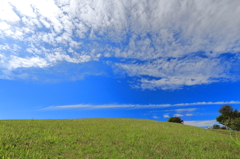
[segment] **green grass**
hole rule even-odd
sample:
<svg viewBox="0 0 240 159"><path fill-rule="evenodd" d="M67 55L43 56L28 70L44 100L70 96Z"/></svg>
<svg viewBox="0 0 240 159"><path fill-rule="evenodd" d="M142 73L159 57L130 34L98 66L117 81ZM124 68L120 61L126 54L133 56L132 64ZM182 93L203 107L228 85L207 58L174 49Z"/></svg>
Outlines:
<svg viewBox="0 0 240 159"><path fill-rule="evenodd" d="M62 158L67 159L125 159L158 159L162 158L167 159L192 159L196 158L211 159L225 159L235 159L240 158L240 147L236 141L240 138L236 134L240 132L234 132L232 136L234 140L231 139L229 131L225 130L210 130L181 124L142 119L71 119L66 120L0 120L0 159L10 159L14 158L29 159L58 159Z"/></svg>

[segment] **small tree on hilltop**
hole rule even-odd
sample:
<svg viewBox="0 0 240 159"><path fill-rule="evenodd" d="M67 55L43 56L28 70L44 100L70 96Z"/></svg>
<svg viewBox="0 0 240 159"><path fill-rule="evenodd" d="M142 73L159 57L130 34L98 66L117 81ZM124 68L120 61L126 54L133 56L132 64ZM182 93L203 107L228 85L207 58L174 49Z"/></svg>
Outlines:
<svg viewBox="0 0 240 159"><path fill-rule="evenodd" d="M219 111L224 117L225 115L225 119L227 116L227 120L224 120L223 126L224 125L226 125L227 129L230 125L233 113L233 109L231 105L224 105L224 107L223 105Z"/></svg>
<svg viewBox="0 0 240 159"><path fill-rule="evenodd" d="M168 119L168 122L181 123L182 125L184 121L180 119L182 118L179 117L172 117Z"/></svg>
<svg viewBox="0 0 240 159"><path fill-rule="evenodd" d="M221 124L226 126L226 130L227 129L231 128L239 131L240 129L240 118L239 120L240 116L240 111L239 113L237 109L234 110L234 112L232 106L228 105L224 105L219 111L221 114L220 116L216 117L216 120Z"/></svg>

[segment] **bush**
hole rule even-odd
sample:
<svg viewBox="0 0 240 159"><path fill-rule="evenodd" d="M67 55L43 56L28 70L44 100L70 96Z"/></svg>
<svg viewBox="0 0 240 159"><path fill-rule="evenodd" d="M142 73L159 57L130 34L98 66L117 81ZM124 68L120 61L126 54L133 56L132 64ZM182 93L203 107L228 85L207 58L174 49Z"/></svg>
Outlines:
<svg viewBox="0 0 240 159"><path fill-rule="evenodd" d="M168 119L168 122L181 123L182 125L184 121L180 119L182 118L179 117L172 117Z"/></svg>
<svg viewBox="0 0 240 159"><path fill-rule="evenodd" d="M224 126L219 128L222 129L226 130L226 127Z"/></svg>
<svg viewBox="0 0 240 159"><path fill-rule="evenodd" d="M213 129L220 129L220 125L214 124L213 127Z"/></svg>

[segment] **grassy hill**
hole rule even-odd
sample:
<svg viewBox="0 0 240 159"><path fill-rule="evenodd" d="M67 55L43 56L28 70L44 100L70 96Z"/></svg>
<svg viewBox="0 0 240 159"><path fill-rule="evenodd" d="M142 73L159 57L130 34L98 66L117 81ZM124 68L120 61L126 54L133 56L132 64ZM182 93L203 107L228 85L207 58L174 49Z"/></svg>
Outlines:
<svg viewBox="0 0 240 159"><path fill-rule="evenodd" d="M35 159L58 159L62 158L71 159L116 159L120 158L125 159L138 158L148 159L152 158L157 159L161 158L178 159L188 159L199 158L208 159L221 158L235 159L240 158L240 145L230 139L229 131L225 130L210 130L181 124L142 119L124 119L118 118L110 119L78 119L56 120L0 120L0 158L5 159L10 158ZM239 137L235 135L234 139L240 139L240 132Z"/></svg>

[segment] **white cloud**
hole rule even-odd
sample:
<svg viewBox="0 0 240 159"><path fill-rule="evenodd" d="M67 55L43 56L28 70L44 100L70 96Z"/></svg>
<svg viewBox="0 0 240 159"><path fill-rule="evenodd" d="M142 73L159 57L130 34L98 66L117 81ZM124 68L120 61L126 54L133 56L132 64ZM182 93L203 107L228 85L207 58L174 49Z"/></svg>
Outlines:
<svg viewBox="0 0 240 159"><path fill-rule="evenodd" d="M16 0L10 0L10 4L16 7L16 9L22 13L23 15L31 17L36 18L36 14L34 13L34 9L33 5L30 4L35 2L31 1L32 0L24 0L20 1Z"/></svg>
<svg viewBox="0 0 240 159"><path fill-rule="evenodd" d="M183 106L198 105L213 105L217 104L217 105L232 104L240 104L240 101L232 101L226 102L223 101L219 102L202 102L190 103L186 103L174 104L174 106Z"/></svg>
<svg viewBox="0 0 240 159"><path fill-rule="evenodd" d="M9 63L9 68L10 70L15 69L21 67L38 67L43 68L48 66L49 65L46 60L38 57L26 58L25 59L23 58L18 57L14 56L13 57L12 55L11 60Z"/></svg>
<svg viewBox="0 0 240 159"><path fill-rule="evenodd" d="M184 121L184 125L188 125L195 126L199 127L212 126L215 124L222 125L220 124L215 120L206 120L204 121Z"/></svg>
<svg viewBox="0 0 240 159"><path fill-rule="evenodd" d="M181 114L174 114L174 116L179 117L184 116Z"/></svg>
<svg viewBox="0 0 240 159"><path fill-rule="evenodd" d="M157 119L161 117L156 116L152 116L152 118Z"/></svg>
<svg viewBox="0 0 240 159"><path fill-rule="evenodd" d="M57 51L51 54L52 53L48 53L46 56L48 60L49 61L54 63L58 61L65 61L73 63L78 63L87 62L91 60L91 57L88 55L83 55L75 53L75 55L73 52L73 56L75 57L71 57L63 52L64 51L59 50L60 52Z"/></svg>
<svg viewBox="0 0 240 159"><path fill-rule="evenodd" d="M190 112L197 110L199 108L189 108L185 109L178 109L164 110L152 110L148 112L165 112L170 111L183 112L187 111ZM169 106L171 106L170 104Z"/></svg>
<svg viewBox="0 0 240 159"><path fill-rule="evenodd" d="M9 26L6 22L0 22L0 30L5 30L10 28L10 24Z"/></svg>
<svg viewBox="0 0 240 159"><path fill-rule="evenodd" d="M179 112L188 111L189 112L197 110L197 108L190 108L188 109L176 109L172 111L176 111Z"/></svg>
<svg viewBox="0 0 240 159"><path fill-rule="evenodd" d="M229 70L229 63L220 61L222 59L209 59L197 57L192 58L189 58L180 60L176 59L169 60L163 59L154 60L154 62L149 62L142 64L127 64L117 63L116 66L121 68L126 71L129 76L141 76L145 75L150 77L161 78L156 80L152 79L141 78L140 82L139 84L141 88L146 89L153 89L157 88L166 89L175 89L180 88L183 86L188 86L200 84L206 84L219 81L215 79L222 78L227 79L229 78L227 74Z"/></svg>
<svg viewBox="0 0 240 159"><path fill-rule="evenodd" d="M5 43L4 45L0 45L0 50L9 50L10 48L10 46L9 45Z"/></svg>
<svg viewBox="0 0 240 159"><path fill-rule="evenodd" d="M167 114L166 114L162 116L164 116L164 118L168 118L171 117Z"/></svg>
<svg viewBox="0 0 240 159"><path fill-rule="evenodd" d="M9 3L8 1L0 1L0 7L1 5L0 10L0 20L5 20L13 22L19 21L20 19L16 13L14 12L12 7Z"/></svg>
<svg viewBox="0 0 240 159"><path fill-rule="evenodd" d="M185 86L190 86L204 84L209 84L214 82L239 80L239 76L230 71L239 62L240 42L239 33L240 19L236 18L240 13L240 4L237 0L233 0L229 2L223 1L219 2L212 0L173 1L163 0L150 2L146 0L134 1L120 1L116 0L110 1L97 0L91 1L66 0L62 1L45 0L37 1L26 0L22 1L16 0L0 1L0 39L6 42L10 39L12 44L17 44L23 48L13 52L7 52L8 56L7 60L0 69L8 67L14 69L25 66L43 68L46 66L56 66L58 62L83 63L93 60L99 60L102 56L109 57L124 58L127 60L121 63L113 61L113 69L120 70L130 76L139 78L138 84L133 84L133 88L152 89L179 89ZM34 64L26 64L26 60L29 61L34 58L43 60L40 65ZM224 53L230 53L234 56L231 61L220 56ZM11 58L16 56L20 59L26 59L14 65ZM55 53L55 49L63 49L59 54ZM49 50L47 53L43 50ZM67 52L70 48L71 52Z"/></svg>
<svg viewBox="0 0 240 159"><path fill-rule="evenodd" d="M174 114L173 116L175 117L188 116L193 116L193 114ZM164 118L168 118L171 117L167 114L164 114L163 116Z"/></svg>

